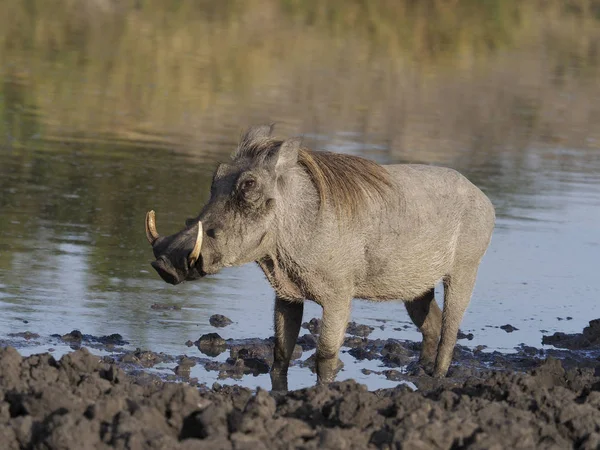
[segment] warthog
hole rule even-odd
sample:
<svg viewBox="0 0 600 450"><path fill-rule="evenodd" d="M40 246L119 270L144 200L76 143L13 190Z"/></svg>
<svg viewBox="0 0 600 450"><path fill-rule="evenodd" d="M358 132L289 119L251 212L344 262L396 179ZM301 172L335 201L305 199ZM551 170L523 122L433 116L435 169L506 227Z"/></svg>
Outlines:
<svg viewBox="0 0 600 450"><path fill-rule="evenodd" d="M299 334L305 298L314 301L323 307L322 323L316 355L317 381L321 383L333 381L337 371L339 350L343 342L353 298L380 301L402 299L411 318L423 335L420 363L437 377L445 377L450 365L460 323L473 291L479 264L490 242L495 220L494 208L485 194L463 176L452 169L422 165L380 165L359 157L327 152L315 152L302 147L299 139L280 140L272 137L272 126L251 127L242 137L232 161L219 165L213 176L210 199L196 218L187 220L183 231L161 238L156 230L154 211L146 216L146 233L156 258L152 265L166 282L174 284L216 273L222 268L257 262L275 291L274 322L275 333L274 362L271 372L273 389L287 389L287 373L291 355ZM444 284L443 313L434 299L434 285L441 280Z"/></svg>

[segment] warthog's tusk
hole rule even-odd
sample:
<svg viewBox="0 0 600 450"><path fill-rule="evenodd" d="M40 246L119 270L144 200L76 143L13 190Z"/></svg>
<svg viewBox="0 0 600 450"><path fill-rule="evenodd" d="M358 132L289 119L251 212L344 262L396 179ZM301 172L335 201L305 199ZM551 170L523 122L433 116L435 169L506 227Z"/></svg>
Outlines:
<svg viewBox="0 0 600 450"><path fill-rule="evenodd" d="M156 230L155 219L155 212L152 210L146 213L145 229L147 238L150 244L153 245L160 236Z"/></svg>
<svg viewBox="0 0 600 450"><path fill-rule="evenodd" d="M201 248L203 237L203 228L200 220L198 223L198 232L195 245L193 249L188 258L190 266L194 265L198 259L200 255Z"/></svg>

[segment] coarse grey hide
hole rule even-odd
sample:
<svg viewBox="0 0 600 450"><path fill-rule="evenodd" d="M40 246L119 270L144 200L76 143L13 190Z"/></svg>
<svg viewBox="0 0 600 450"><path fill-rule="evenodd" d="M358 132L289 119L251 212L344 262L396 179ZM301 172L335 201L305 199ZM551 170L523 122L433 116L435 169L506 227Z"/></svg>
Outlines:
<svg viewBox="0 0 600 450"><path fill-rule="evenodd" d="M410 316L423 335L420 363L436 377L446 377L456 342L458 329L472 294L479 264L490 242L495 222L494 207L484 193L454 169L413 164L380 165L363 158L335 153L311 151L303 147L298 139L283 140L272 137L272 126L251 127L243 136L231 161L218 166L213 177L210 198L197 217L188 220L184 229L174 235L162 237L156 231L154 212L148 212L145 230L157 259L151 264L166 282L175 284L217 273L221 268L257 262L275 291L274 323L275 333L274 362L271 373L273 389L287 390L287 373L291 355L299 333L305 299L321 304L323 315L316 356L318 383L331 382L335 377L338 365L338 353L343 341L353 298L381 301L397 299L403 300ZM444 285L443 313L434 299L434 287L441 280Z"/></svg>

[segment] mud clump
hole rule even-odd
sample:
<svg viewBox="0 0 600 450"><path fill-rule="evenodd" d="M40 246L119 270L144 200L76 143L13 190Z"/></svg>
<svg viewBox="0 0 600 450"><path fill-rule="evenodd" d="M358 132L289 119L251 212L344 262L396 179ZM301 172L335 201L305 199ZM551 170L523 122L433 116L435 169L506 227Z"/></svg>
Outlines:
<svg viewBox="0 0 600 450"><path fill-rule="evenodd" d="M104 336L97 336L85 334L78 330L74 330L64 335L55 334L51 336L59 339L62 341L70 344L71 348L76 349L85 344L87 346L95 348L113 348L117 346L124 346L130 343L117 333Z"/></svg>
<svg viewBox="0 0 600 450"><path fill-rule="evenodd" d="M312 318L309 322L305 322L301 325L302 327L303 328L308 330L311 334L316 335L320 334L321 320L321 319L316 318Z"/></svg>
<svg viewBox="0 0 600 450"><path fill-rule="evenodd" d="M304 351L306 351L314 349L317 347L317 341L316 337L312 334L307 334L298 338L297 343L297 344L301 346Z"/></svg>
<svg viewBox="0 0 600 450"><path fill-rule="evenodd" d="M464 339L469 340L469 341L474 339L474 337L473 333L465 333L461 330L459 330L457 336L457 340L462 340Z"/></svg>
<svg viewBox="0 0 600 450"><path fill-rule="evenodd" d="M585 327L582 333L567 334L561 332L557 332L549 336L543 336L542 343L546 345L552 345L559 348L564 348L572 350L595 349L600 349L600 319L594 319L589 322L589 326Z"/></svg>
<svg viewBox="0 0 600 450"><path fill-rule="evenodd" d="M160 363L173 361L172 357L163 353L157 353L147 350L142 350L138 348L134 351L130 352L126 352L118 358L122 364L130 364L141 367L150 368Z"/></svg>
<svg viewBox="0 0 600 450"><path fill-rule="evenodd" d="M150 306L151 310L162 311L178 311L182 309L181 306L177 305L173 305L162 303L155 303Z"/></svg>
<svg viewBox="0 0 600 450"><path fill-rule="evenodd" d="M206 370L219 372L218 379L224 379L229 378L240 379L245 375L251 375L256 376L262 374L266 374L270 372L270 368L273 363L273 353L274 343L273 339L245 339L243 340L230 340L224 341L229 349L230 356L225 362L209 361L204 364ZM291 357L292 361L296 360L302 357L303 350L300 345L296 345Z"/></svg>
<svg viewBox="0 0 600 450"><path fill-rule="evenodd" d="M373 327L361 324L357 324L356 322L350 322L347 327L346 333L355 336L361 337L365 337L369 336L374 329Z"/></svg>
<svg viewBox="0 0 600 450"><path fill-rule="evenodd" d="M550 358L528 373L491 371L453 386L436 385L416 392L404 385L372 392L352 380L294 391L286 394L219 385L198 389L181 383L149 382L125 374L122 370L83 349L67 354L58 362L49 353L22 358L14 348L0 348L0 441L5 449L31 448L36 449L101 448L177 449L298 448L310 449L421 448L441 449L460 448L597 448L600 441L600 380L591 369L565 370L560 361ZM392 369L385 373L390 380L399 379L399 372Z"/></svg>
<svg viewBox="0 0 600 450"><path fill-rule="evenodd" d="M233 322L232 320L225 316L220 314L213 314L209 319L209 323L214 327L222 328L232 324Z"/></svg>
<svg viewBox="0 0 600 450"><path fill-rule="evenodd" d="M192 359L187 357L183 357L179 362L179 364L173 369L175 374L179 377L185 379L189 379L190 377L191 368L195 366L197 362Z"/></svg>
<svg viewBox="0 0 600 450"><path fill-rule="evenodd" d="M203 335L194 343L200 351L202 353L208 356L215 357L222 353L226 350L226 341L217 333L209 333L204 335Z"/></svg>
<svg viewBox="0 0 600 450"><path fill-rule="evenodd" d="M507 332L507 333L511 333L518 330L519 329L510 324L505 324L507 325L500 326L499 328Z"/></svg>
<svg viewBox="0 0 600 450"><path fill-rule="evenodd" d="M230 355L232 358L243 357L252 357L266 360L270 365L273 361L274 339L268 339L250 338L252 339L237 340L230 340L226 341L230 351ZM298 359L302 356L303 349L300 345L296 344L292 353L291 359L292 361Z"/></svg>
<svg viewBox="0 0 600 450"><path fill-rule="evenodd" d="M7 336L15 338L21 338L27 340L27 341L40 338L40 335L36 333L28 331L23 332L11 333L10 334L9 332Z"/></svg>
<svg viewBox="0 0 600 450"><path fill-rule="evenodd" d="M256 376L260 374L268 374L271 366L263 359L252 357L241 357L237 358L228 358L225 362L211 361L205 364L205 369L209 371L219 371L218 379L223 379L230 378L239 380L245 375L252 375Z"/></svg>

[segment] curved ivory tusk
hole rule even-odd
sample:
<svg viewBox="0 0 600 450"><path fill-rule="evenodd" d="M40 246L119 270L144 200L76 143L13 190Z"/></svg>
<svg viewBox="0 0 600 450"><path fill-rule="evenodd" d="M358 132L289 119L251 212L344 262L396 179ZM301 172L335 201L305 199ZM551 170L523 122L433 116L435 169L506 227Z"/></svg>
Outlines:
<svg viewBox="0 0 600 450"><path fill-rule="evenodd" d="M160 236L156 230L155 219L155 212L152 210L146 213L145 229L147 238L150 244L153 245Z"/></svg>
<svg viewBox="0 0 600 450"><path fill-rule="evenodd" d="M193 249L188 258L190 266L194 265L198 259L200 255L201 248L203 237L203 228L200 220L198 223L198 232L195 245Z"/></svg>

